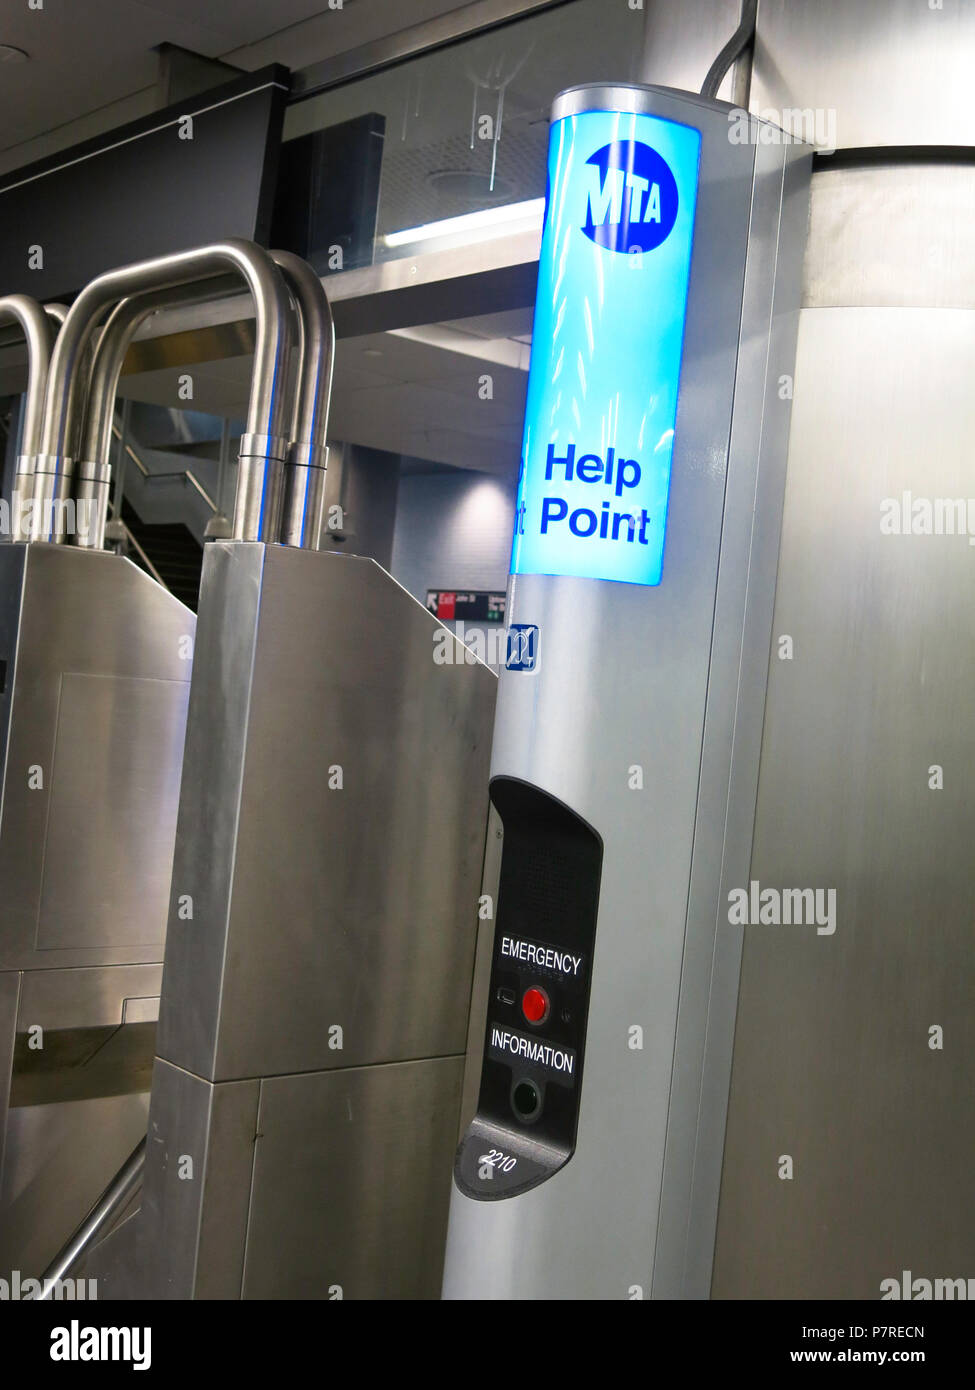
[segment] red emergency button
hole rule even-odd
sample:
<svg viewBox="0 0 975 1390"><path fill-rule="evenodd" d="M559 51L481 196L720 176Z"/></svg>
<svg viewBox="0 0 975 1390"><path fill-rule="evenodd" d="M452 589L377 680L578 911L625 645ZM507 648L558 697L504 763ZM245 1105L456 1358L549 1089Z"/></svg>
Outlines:
<svg viewBox="0 0 975 1390"><path fill-rule="evenodd" d="M536 1024L541 1022L547 1017L550 1005L548 997L544 990L536 987L532 987L525 991L522 1001L522 1008L525 1018L531 1023Z"/></svg>

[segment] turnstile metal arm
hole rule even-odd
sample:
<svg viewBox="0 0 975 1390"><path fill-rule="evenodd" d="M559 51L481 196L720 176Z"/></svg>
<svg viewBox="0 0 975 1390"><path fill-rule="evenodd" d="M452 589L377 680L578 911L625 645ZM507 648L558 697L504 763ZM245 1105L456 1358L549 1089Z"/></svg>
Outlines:
<svg viewBox="0 0 975 1390"><path fill-rule="evenodd" d="M23 539L19 530L23 506L30 494L35 457L40 447L44 400L55 330L51 319L37 301L28 296L17 294L0 298L0 324L11 322L18 324L26 338L28 361L28 382L25 398L21 448L17 461L12 496L13 540Z"/></svg>
<svg viewBox="0 0 975 1390"><path fill-rule="evenodd" d="M296 303L301 330L301 350L297 393L293 417L283 521L280 538L284 544L317 550L321 531L327 457L326 438L334 359L335 335L332 311L324 288L314 269L305 261L291 252L272 250L270 254L282 272Z"/></svg>
<svg viewBox="0 0 975 1390"><path fill-rule="evenodd" d="M54 345L47 385L42 440L35 468L34 513L31 519L31 539L61 541L65 539L62 509L50 504L68 500L73 463L66 451L79 401L77 378L82 355L103 315L112 305L135 294L175 287L230 270L244 278L255 303L256 341L246 431L241 441L241 465L233 532L237 539L276 540L280 527L289 423L287 395L290 343L289 298L284 279L267 252L240 238L229 238L211 245L138 263L100 275L83 290L71 308Z"/></svg>
<svg viewBox="0 0 975 1390"><path fill-rule="evenodd" d="M144 1137L100 1196L84 1219L46 1269L41 1279L42 1289L36 1300L50 1300L55 1283L70 1276L72 1270L105 1230L113 1217L141 1184L144 1167L147 1141Z"/></svg>
<svg viewBox="0 0 975 1390"><path fill-rule="evenodd" d="M92 523L87 532L76 534L75 543L85 548L103 549L111 480L111 451L115 401L126 352L141 324L159 308L180 306L219 297L239 289L239 279L226 275L172 288L136 295L121 301L108 318L95 351L87 397L87 405L75 477L75 499L91 506Z"/></svg>
<svg viewBox="0 0 975 1390"><path fill-rule="evenodd" d="M297 378L289 448L281 540L287 544L317 549L321 526L327 451L325 444L333 368L335 335L331 309L323 285L310 265L289 251L271 251L271 257L281 270L295 304L298 328ZM161 307L175 307L232 292L239 282L232 276L224 276L171 289L136 295L120 302L107 321L94 360L76 486L76 498L93 504L97 522L77 543L93 548L102 548L110 477L110 458L114 404L126 351L144 319Z"/></svg>

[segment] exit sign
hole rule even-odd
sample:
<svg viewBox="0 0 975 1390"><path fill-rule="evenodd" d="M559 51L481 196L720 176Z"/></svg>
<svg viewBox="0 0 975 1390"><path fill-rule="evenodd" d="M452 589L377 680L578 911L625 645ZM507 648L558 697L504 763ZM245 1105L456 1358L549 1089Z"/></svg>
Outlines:
<svg viewBox="0 0 975 1390"><path fill-rule="evenodd" d="M440 621L477 620L489 623L503 623L505 619L506 594L488 591L427 590L426 606Z"/></svg>

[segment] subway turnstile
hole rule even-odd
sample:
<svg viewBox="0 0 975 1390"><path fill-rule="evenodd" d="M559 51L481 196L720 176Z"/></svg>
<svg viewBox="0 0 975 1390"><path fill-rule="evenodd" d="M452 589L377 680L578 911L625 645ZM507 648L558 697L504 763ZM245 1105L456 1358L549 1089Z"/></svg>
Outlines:
<svg viewBox="0 0 975 1390"><path fill-rule="evenodd" d="M519 642L501 678L491 763L491 800L505 830L490 969L472 1025L471 1068L480 1096L456 1158L444 1283L446 1298L706 1297L709 1290L742 937L722 905L748 878L783 491L810 156L776 129L719 103L664 89L590 85L564 93L555 104L512 567L510 617Z"/></svg>
<svg viewBox="0 0 975 1390"><path fill-rule="evenodd" d="M108 1297L436 1297L439 1292L452 1158L457 1138L485 831L487 759L497 679L453 638L443 663L445 629L372 560L254 542L213 542L206 550L177 839L141 1212L94 1252L88 1268Z"/></svg>
<svg viewBox="0 0 975 1390"><path fill-rule="evenodd" d="M166 951L140 1210L91 1251L85 1268L104 1298L436 1297L440 1289L452 1160L458 1132L486 828L488 754L497 678L373 560L318 551L324 501L325 436L333 334L325 293L307 266L275 253L296 296L304 301L305 388L289 447L241 473L232 539L206 546L172 878Z"/></svg>
<svg viewBox="0 0 975 1390"><path fill-rule="evenodd" d="M158 996L195 616L126 559L67 545L0 545L0 1274L37 1275L144 1129ZM61 305L45 311L22 295L0 300L0 317L18 319L27 337L29 372L22 439L10 512L11 536L16 543L25 532L35 460L41 441L55 324L65 317Z"/></svg>
<svg viewBox="0 0 975 1390"><path fill-rule="evenodd" d="M110 470L107 454L76 456L81 438L109 441L116 380L140 312L112 319L91 359L100 318L134 290L164 291L184 297L187 283L232 270L247 280L262 304L252 394L253 454L287 426L283 392L263 388L286 377L290 307L287 288L266 253L244 242L232 241L98 277L77 297L50 349L39 328L27 336L32 355L27 431L17 471L16 496L26 509L13 534L30 534L32 541L0 546L0 1249L0 1276L38 1277L146 1130L196 619L193 613L127 559L101 549ZM283 459L289 441L273 443Z"/></svg>
<svg viewBox="0 0 975 1390"><path fill-rule="evenodd" d="M66 545L0 545L0 765L3 777L0 858L0 1271L37 1276L145 1130L195 622L194 615L130 561L114 554Z"/></svg>

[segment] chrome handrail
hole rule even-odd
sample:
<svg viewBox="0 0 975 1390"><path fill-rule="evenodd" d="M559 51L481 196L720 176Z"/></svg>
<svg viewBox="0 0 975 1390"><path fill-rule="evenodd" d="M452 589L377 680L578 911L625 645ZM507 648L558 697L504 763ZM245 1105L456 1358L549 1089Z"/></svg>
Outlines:
<svg viewBox="0 0 975 1390"><path fill-rule="evenodd" d="M191 484L207 504L215 515L218 511L218 507L197 477L190 469L161 472L154 472L145 465L129 444L125 444L124 448L127 455L136 465L143 477L148 480L181 477ZM121 442L123 438L121 429L116 422L112 424L112 434Z"/></svg>

